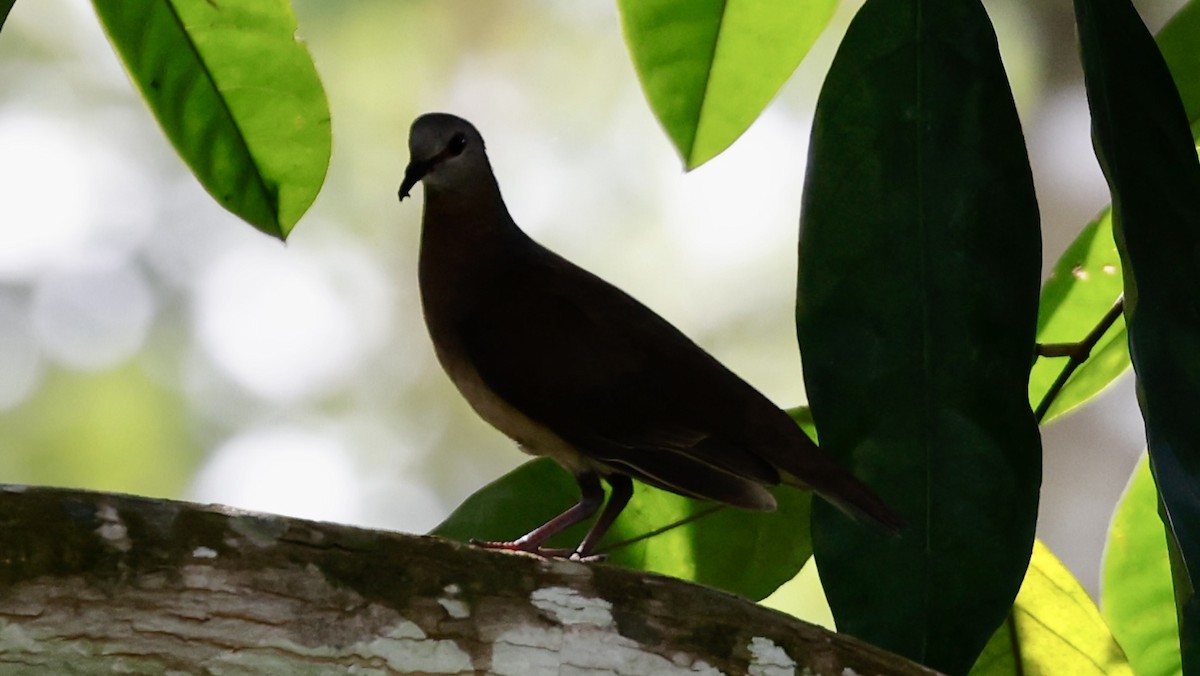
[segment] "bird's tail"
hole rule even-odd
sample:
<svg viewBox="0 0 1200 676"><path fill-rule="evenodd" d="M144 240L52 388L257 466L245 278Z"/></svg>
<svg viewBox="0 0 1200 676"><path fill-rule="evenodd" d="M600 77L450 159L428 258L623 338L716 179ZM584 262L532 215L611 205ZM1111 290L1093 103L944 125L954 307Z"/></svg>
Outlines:
<svg viewBox="0 0 1200 676"><path fill-rule="evenodd" d="M818 447L804 432L797 427L795 431L802 439L793 439L804 447L786 454L786 459L777 457L773 463L783 471L785 483L810 490L858 522L871 524L893 537L898 536L907 524L903 517L885 503L869 486L859 479L839 461L822 448Z"/></svg>
<svg viewBox="0 0 1200 676"><path fill-rule="evenodd" d="M865 484L845 470L841 470L840 476L834 477L824 486L817 486L809 481L808 486L819 496L858 522L870 524L878 528L890 536L897 537L907 525L906 521L880 498Z"/></svg>

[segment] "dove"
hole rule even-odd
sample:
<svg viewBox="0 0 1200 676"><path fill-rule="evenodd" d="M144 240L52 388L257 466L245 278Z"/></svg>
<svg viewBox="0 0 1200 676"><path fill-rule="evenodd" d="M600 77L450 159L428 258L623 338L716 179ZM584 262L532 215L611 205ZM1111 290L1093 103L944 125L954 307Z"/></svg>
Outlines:
<svg viewBox="0 0 1200 676"><path fill-rule="evenodd" d="M410 158L398 194L402 202L419 181L424 189L418 272L421 306L437 359L466 401L482 419L516 442L525 453L553 458L578 482L579 503L516 540L475 545L587 560L633 495L633 479L674 493L750 510L774 511L777 502L768 488L782 484L812 491L850 515L895 535L905 522L835 458L816 445L787 414L656 313L621 290L537 243L517 226L506 207L479 132L468 121L447 113L428 113L414 120L409 133ZM552 536L599 513L584 539L572 551L545 547ZM607 506L602 481L611 486Z"/></svg>

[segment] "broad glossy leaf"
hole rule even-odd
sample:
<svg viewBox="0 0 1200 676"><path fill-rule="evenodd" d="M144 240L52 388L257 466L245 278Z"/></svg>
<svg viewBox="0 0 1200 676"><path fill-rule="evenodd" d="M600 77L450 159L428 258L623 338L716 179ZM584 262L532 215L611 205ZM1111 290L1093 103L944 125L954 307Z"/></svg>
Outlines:
<svg viewBox="0 0 1200 676"><path fill-rule="evenodd" d="M721 507L714 503L684 498L636 482L634 497L599 548L615 564L656 572L721 588L756 600L765 597L798 573L811 554L809 531L810 494L786 488L773 491L779 503L778 511L766 514ZM457 539L514 539L570 507L579 497L573 479L552 460L532 460L472 495L431 534ZM553 540L550 546L573 547L582 540L587 528L581 524ZM630 545L612 546L699 515L703 517Z"/></svg>
<svg viewBox="0 0 1200 676"><path fill-rule="evenodd" d="M1196 413L1200 408L1200 167L1185 110L1167 66L1144 24L1128 0L1076 0L1075 5L1096 150L1113 196L1114 231L1124 266L1126 309L1131 358L1138 379L1139 399L1146 425L1151 467L1159 490L1171 540L1179 556L1172 559L1184 670L1200 671L1200 603L1193 594L1200 569L1200 417Z"/></svg>
<svg viewBox="0 0 1200 676"><path fill-rule="evenodd" d="M297 24L288 0L92 0L112 44L173 145L201 183L221 205L267 234L284 239L318 193L328 166L331 145L330 120L325 95L306 47L295 39Z"/></svg>
<svg viewBox="0 0 1200 676"><path fill-rule="evenodd" d="M691 170L720 153L747 129L795 69L831 18L837 0L618 0L624 32L639 79L653 111Z"/></svg>
<svg viewBox="0 0 1200 676"><path fill-rule="evenodd" d="M1033 353L1040 268L1039 217L1022 134L989 20L976 0L868 0L850 25L818 99L803 201L797 324L809 401L824 447L844 460L910 523L900 539L883 538L818 503L814 508L814 546L822 579L839 629L943 671L965 673L1008 613L1025 573L1033 544L1041 466L1039 434L1028 403L1028 375Z"/></svg>
<svg viewBox="0 0 1200 676"><path fill-rule="evenodd" d="M1178 630L1168 553L1163 524L1158 512L1158 498L1147 456L1143 456L1133 473L1114 514L1103 557L1101 596L1103 614L1138 676L1173 676L1181 672Z"/></svg>
<svg viewBox="0 0 1200 676"><path fill-rule="evenodd" d="M1112 234L1111 213L1107 210L1089 224L1058 260L1043 288L1039 308L1037 339L1039 343L1074 343L1083 340L1110 309L1122 292L1121 266ZM1071 377L1055 399L1042 422L1047 422L1095 396L1129 367L1127 340L1123 319L1119 319L1100 340L1088 359ZM1039 358L1031 372L1029 390L1031 404L1036 408L1067 363L1067 358Z"/></svg>
<svg viewBox="0 0 1200 676"><path fill-rule="evenodd" d="M1018 676L1022 674L1070 674L1074 676L1132 676L1132 669L1092 600L1077 580L1041 541L1036 541L1029 567L1009 618L995 634L971 671L971 676Z"/></svg>

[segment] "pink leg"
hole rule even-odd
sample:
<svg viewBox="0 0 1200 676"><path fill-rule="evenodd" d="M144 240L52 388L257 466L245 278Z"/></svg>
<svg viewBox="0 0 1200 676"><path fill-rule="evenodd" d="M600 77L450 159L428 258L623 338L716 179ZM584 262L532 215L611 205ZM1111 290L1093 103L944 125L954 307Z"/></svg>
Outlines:
<svg viewBox="0 0 1200 676"><path fill-rule="evenodd" d="M604 494L598 474L588 472L575 477L581 489L581 496L578 503L558 516L513 541L481 541L471 540L472 544L485 548L528 552L550 557L570 557L576 550L547 549L540 546L547 540L566 529L591 517L603 502ZM604 513L609 513L607 508Z"/></svg>
<svg viewBox="0 0 1200 676"><path fill-rule="evenodd" d="M624 475L614 474L606 478L612 489L612 493L607 504L599 517L582 542L571 557L575 559L589 559L592 551L609 529L631 499L633 490L632 481L629 477Z"/></svg>

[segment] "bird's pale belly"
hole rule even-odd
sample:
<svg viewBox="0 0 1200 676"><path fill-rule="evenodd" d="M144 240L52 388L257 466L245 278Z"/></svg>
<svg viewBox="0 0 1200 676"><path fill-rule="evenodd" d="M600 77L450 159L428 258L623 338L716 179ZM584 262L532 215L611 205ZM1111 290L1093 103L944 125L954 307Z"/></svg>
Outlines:
<svg viewBox="0 0 1200 676"><path fill-rule="evenodd" d="M439 348L438 353L439 360L453 382L478 415L491 425L515 441L523 451L533 455L551 457L573 473L592 470L607 474L609 470L588 458L547 427L532 420L500 398L482 379L473 365L463 360L447 359Z"/></svg>

